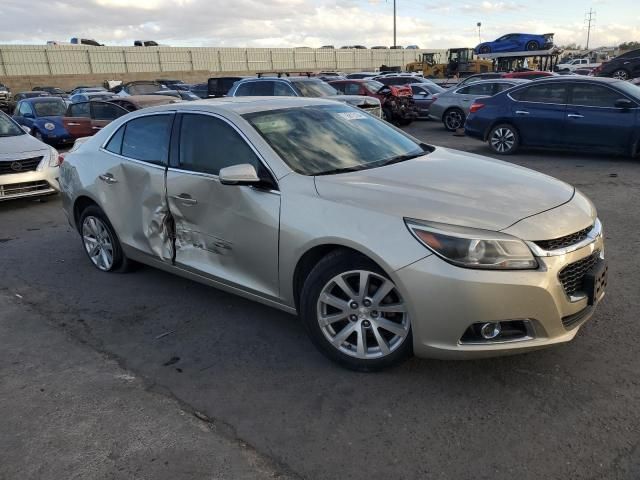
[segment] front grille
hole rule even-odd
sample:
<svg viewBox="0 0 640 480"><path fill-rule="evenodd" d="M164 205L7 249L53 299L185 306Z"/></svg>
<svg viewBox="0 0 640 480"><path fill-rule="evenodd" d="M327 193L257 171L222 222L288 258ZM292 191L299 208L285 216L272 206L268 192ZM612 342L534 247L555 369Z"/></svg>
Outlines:
<svg viewBox="0 0 640 480"><path fill-rule="evenodd" d="M35 181L31 182L26 182L4 185L0 185L0 200L4 197L9 197L18 196L34 192L51 190L51 188L46 181Z"/></svg>
<svg viewBox="0 0 640 480"><path fill-rule="evenodd" d="M572 296L577 292L584 292L583 285L584 278L586 274L597 262L600 255L600 251L595 251L593 254L578 261L570 264L563 268L558 275L559 279L563 286L565 292L568 296Z"/></svg>
<svg viewBox="0 0 640 480"><path fill-rule="evenodd" d="M586 238L589 232L593 229L593 225L588 227L575 233L558 238L550 240L542 240L533 242L541 248L545 250L554 250L571 246L578 243Z"/></svg>
<svg viewBox="0 0 640 480"><path fill-rule="evenodd" d="M41 161L44 157L41 156L12 161L0 161L0 175L5 174L13 174L27 172L31 171L35 171Z"/></svg>

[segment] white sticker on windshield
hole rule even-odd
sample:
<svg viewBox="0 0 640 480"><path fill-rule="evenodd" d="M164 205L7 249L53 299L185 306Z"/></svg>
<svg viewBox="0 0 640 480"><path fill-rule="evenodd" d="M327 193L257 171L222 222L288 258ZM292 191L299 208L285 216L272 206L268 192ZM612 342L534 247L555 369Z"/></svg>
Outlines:
<svg viewBox="0 0 640 480"><path fill-rule="evenodd" d="M359 112L341 112L336 115L338 115L346 120L352 120L363 119L368 118L363 114Z"/></svg>

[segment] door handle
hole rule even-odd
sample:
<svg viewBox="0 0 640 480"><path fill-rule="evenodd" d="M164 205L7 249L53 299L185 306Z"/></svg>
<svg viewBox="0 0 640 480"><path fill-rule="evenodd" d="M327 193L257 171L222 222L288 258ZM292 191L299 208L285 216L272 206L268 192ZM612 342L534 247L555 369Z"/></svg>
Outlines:
<svg viewBox="0 0 640 480"><path fill-rule="evenodd" d="M112 174L108 173L104 174L98 176L99 179L108 184L113 184L117 183L117 179L114 178Z"/></svg>
<svg viewBox="0 0 640 480"><path fill-rule="evenodd" d="M74 122L69 122L68 125L71 126L79 126L82 124Z"/></svg>
<svg viewBox="0 0 640 480"><path fill-rule="evenodd" d="M579 114L568 114L567 117L570 118L584 118L584 116Z"/></svg>
<svg viewBox="0 0 640 480"><path fill-rule="evenodd" d="M529 115L530 113L531 112L520 110L515 111L516 115Z"/></svg>
<svg viewBox="0 0 640 480"><path fill-rule="evenodd" d="M94 130L99 130L103 127L94 126L91 128Z"/></svg>
<svg viewBox="0 0 640 480"><path fill-rule="evenodd" d="M187 205L196 205L198 201L190 196L190 195L183 193L175 196L171 196L172 199L179 201L184 204Z"/></svg>

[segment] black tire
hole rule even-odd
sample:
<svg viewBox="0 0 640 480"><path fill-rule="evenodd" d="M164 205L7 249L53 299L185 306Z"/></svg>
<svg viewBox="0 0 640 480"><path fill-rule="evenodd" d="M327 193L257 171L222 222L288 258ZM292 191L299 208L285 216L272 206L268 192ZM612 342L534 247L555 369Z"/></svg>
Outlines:
<svg viewBox="0 0 640 480"><path fill-rule="evenodd" d="M485 45L481 47L479 51L481 55L482 54L487 54L491 52L491 48L489 46Z"/></svg>
<svg viewBox="0 0 640 480"><path fill-rule="evenodd" d="M393 119L393 115L390 109L386 108L383 108L382 113L382 118L389 123L393 123L394 117Z"/></svg>
<svg viewBox="0 0 640 480"><path fill-rule="evenodd" d="M323 290L332 279L340 274L357 270L365 270L375 275L390 280L384 271L367 257L348 250L336 250L325 257L311 270L304 283L299 302L299 315L313 344L317 347L320 352L333 361L348 369L367 372L380 370L400 363L413 354L413 347L412 332L410 323L405 337L399 345L384 357L363 359L344 353L334 346L325 335L320 327L318 313L318 301Z"/></svg>
<svg viewBox="0 0 640 480"><path fill-rule="evenodd" d="M397 122L399 126L406 126L410 125L413 121L413 119L398 119L398 121Z"/></svg>
<svg viewBox="0 0 640 480"><path fill-rule="evenodd" d="M624 69L617 69L619 70L615 70L612 74L612 78L614 78L622 80L628 80L630 79L630 75L628 71Z"/></svg>
<svg viewBox="0 0 640 480"><path fill-rule="evenodd" d="M442 119L443 124L445 128L449 131L455 132L460 128L464 127L465 120L466 118L464 113L461 109L457 108L450 108L444 112Z"/></svg>
<svg viewBox="0 0 640 480"><path fill-rule="evenodd" d="M516 152L520 144L519 134L516 128L508 124L500 124L493 127L488 137L488 142L489 146L493 152L502 155L510 155Z"/></svg>
<svg viewBox="0 0 640 480"><path fill-rule="evenodd" d="M94 267L103 272L115 272L122 273L130 271L137 267L136 262L131 261L125 256L118 238L112 225L103 211L97 205L90 205L82 211L79 218L78 229L81 238L83 249ZM100 268L92 259L89 252L85 246L85 242L83 236L83 226L90 217L97 219L102 223L110 240L112 247L112 264L107 268Z"/></svg>
<svg viewBox="0 0 640 480"><path fill-rule="evenodd" d="M529 41L526 45L525 49L528 51L535 51L540 49L538 42L534 41Z"/></svg>

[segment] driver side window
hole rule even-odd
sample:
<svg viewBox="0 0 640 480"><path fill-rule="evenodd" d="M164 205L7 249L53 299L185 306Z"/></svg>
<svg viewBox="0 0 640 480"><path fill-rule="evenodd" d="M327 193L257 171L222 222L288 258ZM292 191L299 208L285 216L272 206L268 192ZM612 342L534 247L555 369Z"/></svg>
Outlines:
<svg viewBox="0 0 640 480"><path fill-rule="evenodd" d="M33 112L29 104L25 102L24 102L20 104L19 108L19 112L18 112L20 116L25 116L25 114L33 114Z"/></svg>
<svg viewBox="0 0 640 480"><path fill-rule="evenodd" d="M227 123L213 116L196 114L183 114L180 132L179 159L180 168L191 171L218 175L220 170L225 167L241 164L252 164L259 172L261 164L257 156L241 135Z"/></svg>

